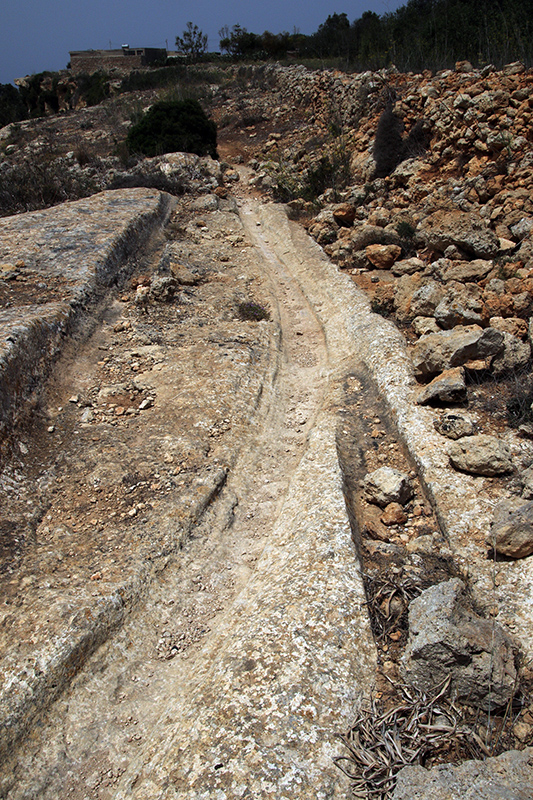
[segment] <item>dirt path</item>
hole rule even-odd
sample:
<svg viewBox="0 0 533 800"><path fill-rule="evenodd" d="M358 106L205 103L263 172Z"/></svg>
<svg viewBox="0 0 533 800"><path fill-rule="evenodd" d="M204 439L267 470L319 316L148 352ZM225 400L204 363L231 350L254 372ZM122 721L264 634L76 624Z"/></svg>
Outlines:
<svg viewBox="0 0 533 800"><path fill-rule="evenodd" d="M191 290L188 304L148 310L146 317L122 294L101 309L101 323L85 346L66 355L60 380L50 386L49 401L56 411L54 434L61 445L51 465L45 430L38 431L40 476L52 474L62 487L54 494L43 490L42 504L47 510L36 539L71 539L85 506L73 500L87 491L90 516L83 549L91 579L97 592L113 571L128 569L128 555L137 538L109 524L123 500L117 485L134 495L118 514L122 521L146 515L145 529L161 535L172 515L188 513L194 492L203 487L202 509L182 536L182 552L152 578L145 598L137 603L116 634L92 655L3 772L2 796L9 798L113 798L127 782L156 742L168 741L179 731L205 706L206 668L232 635L241 647L234 609L237 597L246 610L284 570L272 563L272 548L312 554L315 548L312 535L308 543L290 544L283 518L291 483L307 455L323 470L309 443L328 396L329 356L321 324L290 270L276 255L262 227L259 202L243 199L239 221L231 211L188 215L178 209L170 228L181 258L222 259L223 268L207 270L202 286ZM353 574L332 576L360 618L363 598L343 503L338 466L332 471L339 510L309 511L310 519L325 528L337 514L343 538L339 547ZM220 310L249 293L271 307L272 323L237 323ZM130 379L110 375L122 352L135 373ZM157 269L164 248L162 241L136 270ZM347 720L354 686L345 686L345 695L333 700ZM324 754L330 785L345 784L331 763L331 749ZM290 584L318 580L309 569L283 577ZM329 740L345 724L333 709L327 720ZM360 658L372 661L369 633L364 622ZM319 617L334 605L338 588L329 586L330 597L320 602ZM218 350L234 356L224 375ZM148 410L122 419L144 399ZM198 425L212 437L207 448L204 436L191 433ZM268 608L259 624L268 640ZM177 789L179 796L197 796L191 786ZM249 355L235 362L235 349L240 344ZM317 729L324 729L323 712L317 713ZM235 773L252 769L245 759ZM102 413L97 402L112 399ZM226 253L230 238L233 248L231 261ZM33 568L43 552L37 545ZM290 593L290 586L280 583L282 594ZM227 797L242 796L234 786ZM139 796L154 796L152 786ZM59 570L64 559L55 552ZM340 681L350 677L340 668ZM370 686L372 673L361 681ZM297 592L304 599L308 587ZM309 464L303 468L311 481Z"/></svg>

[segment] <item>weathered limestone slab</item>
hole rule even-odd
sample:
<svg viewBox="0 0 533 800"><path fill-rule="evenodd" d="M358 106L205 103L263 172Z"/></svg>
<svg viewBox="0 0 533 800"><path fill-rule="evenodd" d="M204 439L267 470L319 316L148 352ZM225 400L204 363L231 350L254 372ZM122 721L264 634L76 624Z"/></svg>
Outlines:
<svg viewBox="0 0 533 800"><path fill-rule="evenodd" d="M342 479L336 456L334 415L327 415L315 428L307 453L300 465L271 542L258 563L253 578L223 622L218 638L201 660L205 666L197 676L197 687L180 713L182 723L178 730L163 720L136 767L130 771L115 798L245 798L342 798L348 793L347 778L332 764L332 757L340 752L334 735L349 723L356 694L371 690L375 665L375 650L367 616L364 591L355 555L342 490ZM169 697L168 716L172 719L173 700Z"/></svg>
<svg viewBox="0 0 533 800"><path fill-rule="evenodd" d="M174 798L233 800L249 797L295 800L312 797L322 800L347 797L350 782L331 760L342 751L334 736L351 722L356 697L370 692L375 676L376 654L365 603L365 595L343 494L342 477L336 453L336 383L332 375L343 368L341 353L332 352L331 372L323 377L331 386L311 434L305 454L292 479L290 489L271 536L251 580L219 625L216 635L198 656L195 688L186 695L168 699L168 710L137 760L126 772L115 795L116 799Z"/></svg>
<svg viewBox="0 0 533 800"><path fill-rule="evenodd" d="M24 295L21 302L0 310L0 432L5 432L21 412L30 392L40 383L60 349L65 336L71 331L80 310L96 298L98 292L115 281L127 258L139 248L155 228L163 223L170 212L172 201L170 196L151 189L130 189L104 192L89 198L44 210L0 219L0 263L22 263L30 276L24 283ZM39 297L46 293L50 294L55 289L55 302L38 303ZM32 297L32 304L27 304L28 296Z"/></svg>

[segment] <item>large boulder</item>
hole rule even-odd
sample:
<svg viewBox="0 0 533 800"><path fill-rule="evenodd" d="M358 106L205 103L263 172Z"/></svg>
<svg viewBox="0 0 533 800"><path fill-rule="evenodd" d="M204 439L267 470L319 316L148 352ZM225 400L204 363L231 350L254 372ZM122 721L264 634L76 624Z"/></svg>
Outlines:
<svg viewBox="0 0 533 800"><path fill-rule="evenodd" d="M479 325L461 326L451 329L421 337L413 347L412 356L416 377L429 377L452 367L460 366L471 360L482 360L498 354L504 349L504 337L501 332L491 328L482 329Z"/></svg>
<svg viewBox="0 0 533 800"><path fill-rule="evenodd" d="M533 502L524 502L519 498L512 498L499 503L495 508L493 520L487 542L499 555L512 558L523 558L533 554Z"/></svg>
<svg viewBox="0 0 533 800"><path fill-rule="evenodd" d="M430 693L450 676L452 691L457 697L485 710L500 708L507 704L516 690L517 674L515 664L517 645L497 622L482 618L470 609L466 600L465 586L460 579L455 578L426 589L409 606L409 636L401 667L405 680L418 689Z"/></svg>
<svg viewBox="0 0 533 800"><path fill-rule="evenodd" d="M442 280L447 281L459 281L463 282L472 281L478 281L486 277L493 267L493 262L489 260L479 259L475 259L471 261L453 261L446 259L439 259L435 264L437 273Z"/></svg>
<svg viewBox="0 0 533 800"><path fill-rule="evenodd" d="M396 503L403 504L408 502L411 498L413 494L413 488L409 476L397 470L387 466L384 466L366 475L363 485L365 497L368 501L384 508L391 503Z"/></svg>
<svg viewBox="0 0 533 800"><path fill-rule="evenodd" d="M458 210L448 211L440 210L431 214L419 223L416 235L422 238L426 245L442 253L452 244L469 254L477 258L491 258L499 252L499 243L498 238L494 232L490 230L482 217L473 212L465 212Z"/></svg>
<svg viewBox="0 0 533 800"><path fill-rule="evenodd" d="M486 434L480 434L472 436L464 437L450 445L449 454L451 462L456 469L470 473L490 477L508 473L513 470L510 451L506 444L497 438Z"/></svg>
<svg viewBox="0 0 533 800"><path fill-rule="evenodd" d="M503 331L504 343L504 347L501 353L495 357L492 364L493 372L496 375L502 375L506 373L523 370L528 365L531 358L531 347L529 341L524 341L508 332Z"/></svg>
<svg viewBox="0 0 533 800"><path fill-rule="evenodd" d="M444 296L444 289L440 284L433 280L428 280L419 288L412 295L409 305L409 315L414 317L419 316L432 316L439 305L442 301Z"/></svg>

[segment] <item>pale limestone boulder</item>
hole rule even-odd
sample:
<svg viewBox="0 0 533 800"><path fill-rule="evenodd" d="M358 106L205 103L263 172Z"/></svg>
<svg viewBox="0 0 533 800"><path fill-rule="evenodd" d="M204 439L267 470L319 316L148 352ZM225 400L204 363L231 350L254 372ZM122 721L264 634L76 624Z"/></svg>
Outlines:
<svg viewBox="0 0 533 800"><path fill-rule="evenodd" d="M372 244L387 244L386 238L387 237L381 226L367 224L369 225L356 225L351 232L351 238L354 251L364 250L368 246Z"/></svg>
<svg viewBox="0 0 533 800"><path fill-rule="evenodd" d="M505 752L501 755L483 760L469 760L459 764L440 764L429 769L417 765L403 768L398 774L392 800L466 800L531 800L533 781L533 748L530 747L520 751L516 750Z"/></svg>
<svg viewBox="0 0 533 800"><path fill-rule="evenodd" d="M533 553L533 502L525 502L520 498L512 498L499 503L496 507L490 533L486 541L499 555L517 559L527 557Z"/></svg>
<svg viewBox="0 0 533 800"><path fill-rule="evenodd" d="M384 466L366 475L363 484L365 497L369 502L384 508L391 503L398 503L402 505L408 502L413 497L413 489L411 481L408 475L390 467Z"/></svg>
<svg viewBox="0 0 533 800"><path fill-rule="evenodd" d="M423 261L417 257L413 257L405 259L395 262L392 268L393 275L400 276L406 274L412 274L423 271L425 269L425 265Z"/></svg>
<svg viewBox="0 0 533 800"><path fill-rule="evenodd" d="M403 274L396 283L396 288L394 298L394 304L395 314L398 321L403 322L408 321L413 316L418 316L415 314L411 315L411 302L413 295L422 285L422 274L418 272L413 274Z"/></svg>
<svg viewBox="0 0 533 800"><path fill-rule="evenodd" d="M409 314L413 316L432 316L444 298L445 291L441 285L433 280L429 280L414 292L409 303Z"/></svg>
<svg viewBox="0 0 533 800"><path fill-rule="evenodd" d="M422 336L431 333L437 333L440 329L433 317L418 316L413 319L411 324L413 329L418 336Z"/></svg>
<svg viewBox="0 0 533 800"><path fill-rule="evenodd" d="M523 341L519 338L506 331L503 331L504 343L504 349L499 355L495 357L492 363L492 369L494 374L498 376L507 373L522 370L528 365L531 358L531 346L529 341Z"/></svg>
<svg viewBox="0 0 533 800"><path fill-rule="evenodd" d="M521 497L526 500L533 500L533 464L523 471L519 476L520 481L522 489Z"/></svg>
<svg viewBox="0 0 533 800"><path fill-rule="evenodd" d="M489 318L489 325L497 330L503 332L507 332L521 339L526 339L528 335L528 323L524 320L518 317L513 317L505 318L497 316Z"/></svg>
<svg viewBox="0 0 533 800"><path fill-rule="evenodd" d="M484 259L475 259L471 261L457 260L439 259L437 270L440 278L445 281L459 281L463 282L480 280L487 276L493 267L493 261Z"/></svg>
<svg viewBox="0 0 533 800"><path fill-rule="evenodd" d="M508 473L513 471L510 451L507 445L496 437L484 434L464 437L450 445L449 454L452 465L459 470L470 473L490 477Z"/></svg>
<svg viewBox="0 0 533 800"><path fill-rule="evenodd" d="M466 284L454 281L448 284L445 295L434 310L434 317L442 329L451 329L458 325L470 325L474 324L481 325L482 321L481 313L483 308L482 299L482 290L475 284Z"/></svg>

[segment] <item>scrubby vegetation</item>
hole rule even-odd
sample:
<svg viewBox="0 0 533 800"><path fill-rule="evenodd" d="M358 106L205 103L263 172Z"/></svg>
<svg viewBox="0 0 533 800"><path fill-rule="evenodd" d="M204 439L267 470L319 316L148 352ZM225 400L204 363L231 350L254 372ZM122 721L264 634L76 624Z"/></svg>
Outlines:
<svg viewBox="0 0 533 800"><path fill-rule="evenodd" d="M154 104L139 122L130 129L127 140L130 151L152 157L165 153L178 151L193 153L200 156L209 155L216 159L216 125L206 115L198 101L189 99L182 101L164 101Z"/></svg>

